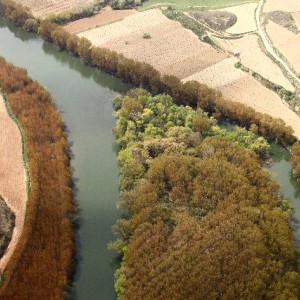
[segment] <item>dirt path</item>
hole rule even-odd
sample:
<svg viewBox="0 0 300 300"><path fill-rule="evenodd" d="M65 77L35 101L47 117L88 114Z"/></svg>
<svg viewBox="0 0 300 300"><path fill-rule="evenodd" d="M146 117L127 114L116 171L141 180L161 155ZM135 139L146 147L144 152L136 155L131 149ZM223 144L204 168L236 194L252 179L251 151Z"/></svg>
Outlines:
<svg viewBox="0 0 300 300"><path fill-rule="evenodd" d="M265 0L260 0L258 7L255 14L255 18L258 30L258 33L265 47L265 48L272 57L281 64L288 74L300 85L300 81L299 79L293 71L284 60L280 58L274 50L271 44L270 43L268 38L261 24L261 14L263 9L264 3Z"/></svg>
<svg viewBox="0 0 300 300"><path fill-rule="evenodd" d="M26 207L27 196L26 193L26 174L23 162L21 135L17 125L15 123L8 115L2 95L0 95L0 194L10 208L15 214L15 226L12 238L6 252L0 261L0 275L4 270L16 246L23 229Z"/></svg>

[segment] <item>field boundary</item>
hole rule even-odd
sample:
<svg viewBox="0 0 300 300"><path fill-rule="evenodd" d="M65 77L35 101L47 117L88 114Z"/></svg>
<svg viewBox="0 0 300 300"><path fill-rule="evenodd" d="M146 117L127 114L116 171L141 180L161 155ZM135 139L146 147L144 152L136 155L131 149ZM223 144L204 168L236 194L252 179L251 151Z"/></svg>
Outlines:
<svg viewBox="0 0 300 300"><path fill-rule="evenodd" d="M248 1L243 1L243 2L220 5L209 6L201 5L203 6L198 5L194 6L189 6L179 5L168 2L163 2L151 5L146 8L145 7L144 10L142 5L138 10L139 11L144 11L149 9L158 8L169 6L176 7L176 9L180 10L193 9L199 10L204 9L210 9L225 8L235 6L252 3L258 3L259 1L250 0Z"/></svg>

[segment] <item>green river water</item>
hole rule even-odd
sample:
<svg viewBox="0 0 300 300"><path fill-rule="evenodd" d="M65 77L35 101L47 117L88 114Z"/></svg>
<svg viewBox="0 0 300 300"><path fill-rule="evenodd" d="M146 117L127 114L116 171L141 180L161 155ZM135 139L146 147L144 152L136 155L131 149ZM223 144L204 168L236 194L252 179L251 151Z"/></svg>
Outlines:
<svg viewBox="0 0 300 300"><path fill-rule="evenodd" d="M72 289L72 299L89 300L108 300L116 298L113 285L114 281L113 275L118 262L115 255L112 251L107 250L107 243L114 238L110 228L121 214L116 208L116 201L118 197L118 172L116 158L116 147L112 133L115 122L111 100L119 93L126 92L130 87L119 80L102 72L86 66L78 59L59 51L52 45L43 41L40 37L24 32L5 19L0 18L0 56L17 65L26 68L30 76L42 83L57 101L57 106L61 113L69 133L69 141L71 145L72 155L71 164L74 170L75 194L79 206L80 220L80 225L77 235L77 245L79 253L79 258ZM297 245L300 246L300 190L292 176L291 167L288 161L288 152L278 147L272 146L274 161L271 171L281 184L283 193L290 201L295 210L293 220Z"/></svg>

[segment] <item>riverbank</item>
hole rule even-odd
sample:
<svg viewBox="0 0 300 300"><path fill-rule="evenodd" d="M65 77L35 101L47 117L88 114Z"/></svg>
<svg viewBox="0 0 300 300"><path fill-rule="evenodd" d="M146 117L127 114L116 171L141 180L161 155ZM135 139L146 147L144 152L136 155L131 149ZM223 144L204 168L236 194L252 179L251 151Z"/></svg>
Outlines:
<svg viewBox="0 0 300 300"><path fill-rule="evenodd" d="M22 137L19 129L16 123L12 120L7 111L3 96L0 94L0 121L1 125L0 136L0 164L1 168L0 173L4 175L0 175L0 194L15 215L15 225L11 241L7 250L3 257L0 260L0 275L2 274L15 250L23 230L26 210L27 198L27 179L23 156L22 142Z"/></svg>
<svg viewBox="0 0 300 300"><path fill-rule="evenodd" d="M5 275L0 291L0 298L7 299L40 299L45 295L50 298L64 299L69 285L69 279L72 272L73 258L75 249L73 227L75 207L72 195L69 159L69 148L64 130L64 125L60 116L53 104L50 94L36 82L29 78L25 70L16 67L0 58L0 82L2 90L6 93L9 106L12 112L19 122L24 130L23 142L16 124L14 128L19 135L15 137L18 144L21 171L11 162L10 168L2 179L9 180L6 184L8 191L24 192L25 196L21 199L6 196L8 201L13 204L18 217L17 230L18 235L11 245L14 249L5 268ZM31 179L24 227L21 231L23 223L26 204L26 181L22 153L22 142L26 143L26 155L28 159L29 174ZM21 179L5 176L11 176L18 171ZM10 157L9 152L0 157L5 160ZM13 135L11 134L7 139L7 147ZM18 181L22 182L22 187L18 186ZM9 150L14 154L14 149Z"/></svg>
<svg viewBox="0 0 300 300"><path fill-rule="evenodd" d="M58 109L62 116L71 146L71 166L73 171L74 185L74 193L79 212L79 225L76 231L77 262L71 292L71 299L111 300L115 299L114 282L114 272L118 263L117 256L114 252L107 249L107 244L114 239L111 227L122 212L116 208L116 201L119 197L118 182L118 171L116 157L116 146L112 133L112 129L115 125L115 120L112 116L113 110L111 101L117 94L125 92L131 87L123 83L118 79L86 65L79 59L65 52L58 51L56 46L43 41L39 36L25 32L6 19L0 18L0 38L2 42L0 46L0 53L15 64L27 69L30 76L38 80L50 91Z"/></svg>

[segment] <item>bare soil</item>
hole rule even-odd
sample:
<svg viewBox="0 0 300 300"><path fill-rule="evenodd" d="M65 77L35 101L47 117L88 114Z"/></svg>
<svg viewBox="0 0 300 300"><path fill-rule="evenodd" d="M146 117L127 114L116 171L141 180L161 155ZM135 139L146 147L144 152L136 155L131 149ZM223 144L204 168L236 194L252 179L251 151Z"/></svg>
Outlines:
<svg viewBox="0 0 300 300"><path fill-rule="evenodd" d="M284 75L281 70L261 49L259 45L258 38L257 34L249 34L239 39L227 39L215 38L214 40L230 53L235 53L239 55L240 61L244 66L259 74L266 79L291 91L294 91L294 88L288 79Z"/></svg>
<svg viewBox="0 0 300 300"><path fill-rule="evenodd" d="M237 16L232 13L224 11L196 11L194 12L190 12L189 14L199 22L202 23L212 29L216 31L225 31L232 26L237 22Z"/></svg>
<svg viewBox="0 0 300 300"><path fill-rule="evenodd" d="M72 33L78 33L92 28L110 23L116 21L133 14L137 13L137 11L133 9L129 10L113 10L109 7L107 7L102 9L99 13L94 16L86 18L81 19L70 23L63 27L69 32Z"/></svg>
<svg viewBox="0 0 300 300"><path fill-rule="evenodd" d="M258 5L257 3L248 3L244 4L228 7L219 10L224 11L234 14L237 18L237 22L232 26L228 29L225 31L232 34L240 34L258 30L257 29L257 28L255 20L255 11Z"/></svg>
<svg viewBox="0 0 300 300"><path fill-rule="evenodd" d="M300 33L299 32L299 30L295 21L295 20L291 14L287 12L278 10L276 11L272 11L266 14L265 18L265 22L266 21L270 20L277 24L282 26L292 32L296 34Z"/></svg>
<svg viewBox="0 0 300 300"><path fill-rule="evenodd" d="M299 31L300 29L300 11L296 12L295 12L292 14L298 29Z"/></svg>
<svg viewBox="0 0 300 300"><path fill-rule="evenodd" d="M212 87L217 88L221 86L226 85L241 78L245 76L245 73L238 69L233 66L239 61L234 57L230 57L225 59L220 62L208 67L203 70L183 79L184 82L194 80L204 83Z"/></svg>
<svg viewBox="0 0 300 300"><path fill-rule="evenodd" d="M11 241L5 253L0 261L0 274L3 272L15 248L22 231L25 217L27 196L26 193L26 175L23 162L22 149L22 143L20 131L15 123L8 115L2 96L0 96L0 194L10 209L15 215L15 226L11 240Z"/></svg>
<svg viewBox="0 0 300 300"><path fill-rule="evenodd" d="M277 10L289 12L295 12L300 11L300 1L298 0L266 0L266 2L264 6L263 12L267 13L268 12Z"/></svg>
<svg viewBox="0 0 300 300"><path fill-rule="evenodd" d="M218 88L223 94L226 98L231 99L235 101L243 103L253 108L259 112L268 114L276 118L280 118L285 121L286 124L291 126L294 130L296 136L300 139L300 118L284 104L278 95L274 92L268 89L263 86L252 77L249 75L241 78L235 81Z"/></svg>
<svg viewBox="0 0 300 300"><path fill-rule="evenodd" d="M266 26L266 31L273 44L280 52L289 62L297 72L300 72L300 57L299 53L300 45L300 34L295 34L287 29L279 25L274 23L273 21L269 21L269 22Z"/></svg>
<svg viewBox="0 0 300 300"><path fill-rule="evenodd" d="M63 0L65 1L57 0L14 0L17 2L25 6L29 7L31 11L34 16L42 19L52 14L57 14L67 12L78 12L86 8L92 7L94 4L94 0L87 0L83 1L79 0Z"/></svg>
<svg viewBox="0 0 300 300"><path fill-rule="evenodd" d="M110 49L124 54L126 57L149 63L158 69L161 73L173 75L177 76L181 79L223 60L226 56L213 48L208 44L201 42L196 35L189 30L183 28L181 24L170 20L164 16L160 10L156 9L152 9L147 11L131 15L120 21L80 33L79 35L87 38L91 41L93 45L106 47ZM144 33L149 33L150 37L147 39L143 38Z"/></svg>

